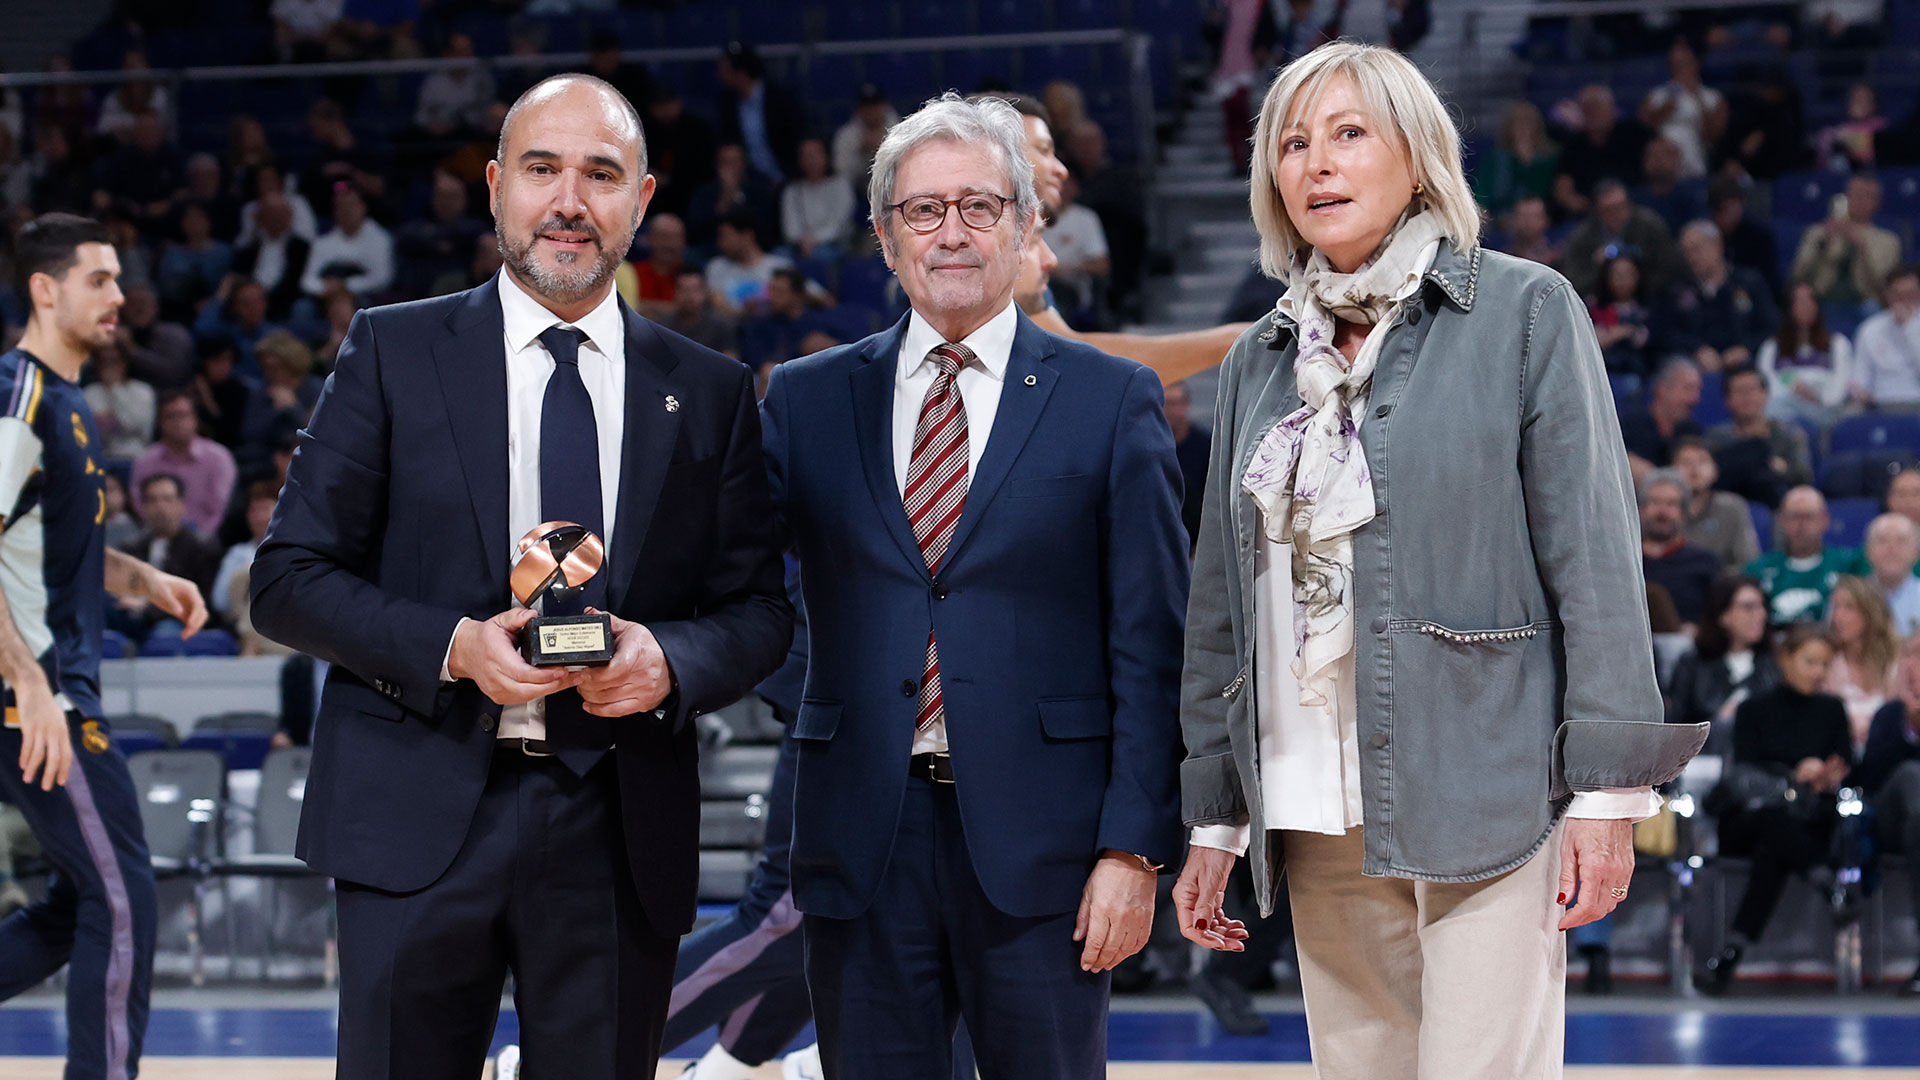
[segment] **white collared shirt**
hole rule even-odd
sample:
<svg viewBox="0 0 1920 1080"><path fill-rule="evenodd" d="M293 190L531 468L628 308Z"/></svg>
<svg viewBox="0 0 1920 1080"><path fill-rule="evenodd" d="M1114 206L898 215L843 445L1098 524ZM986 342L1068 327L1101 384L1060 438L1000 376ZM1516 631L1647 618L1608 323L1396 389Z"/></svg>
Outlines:
<svg viewBox="0 0 1920 1080"><path fill-rule="evenodd" d="M571 325L558 318L502 268L497 277L502 312L507 384L508 536L509 570L521 536L545 520L541 512L540 435L546 383L557 365L538 336L552 326L573 326L588 336L578 351L579 372L592 402L599 444L599 470L603 509L601 537L610 553L616 517L625 408L625 325L614 289L588 314ZM543 700L503 708L498 737L545 738Z"/></svg>
<svg viewBox="0 0 1920 1080"><path fill-rule="evenodd" d="M976 359L955 376L967 417L969 484L982 456L996 415L1018 321L1015 306L1010 299L1006 307L959 343L972 351ZM938 367L927 359L930 352L947 340L915 311L910 314L901 342L896 371L892 416L893 460L896 483L904 497L918 417L938 373ZM937 722L916 733L911 753L946 752L948 747L944 722Z"/></svg>

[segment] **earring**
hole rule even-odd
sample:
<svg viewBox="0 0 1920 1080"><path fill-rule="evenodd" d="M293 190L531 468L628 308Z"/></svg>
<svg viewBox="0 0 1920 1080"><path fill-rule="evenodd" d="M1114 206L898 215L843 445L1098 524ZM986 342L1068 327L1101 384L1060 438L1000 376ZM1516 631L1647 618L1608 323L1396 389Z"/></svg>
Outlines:
<svg viewBox="0 0 1920 1080"><path fill-rule="evenodd" d="M1416 181L1412 193L1415 197L1422 195L1424 191L1424 184Z"/></svg>

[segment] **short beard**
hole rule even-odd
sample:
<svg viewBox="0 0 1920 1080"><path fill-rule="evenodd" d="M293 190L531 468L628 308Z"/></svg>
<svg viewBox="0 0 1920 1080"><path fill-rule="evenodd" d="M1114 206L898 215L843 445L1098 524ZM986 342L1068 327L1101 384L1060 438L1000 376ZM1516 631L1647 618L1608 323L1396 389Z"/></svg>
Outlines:
<svg viewBox="0 0 1920 1080"><path fill-rule="evenodd" d="M503 261L515 276L543 298L558 304L571 304L587 299L614 276L633 238L633 230L627 230L618 245L609 245L594 227L583 220L570 221L554 218L543 222L529 233L525 242L515 244L504 229L496 242ZM575 252L560 253L561 267L555 271L543 265L534 257L534 247L541 233L552 229L566 229L583 232L590 236L599 253L593 262L581 265Z"/></svg>

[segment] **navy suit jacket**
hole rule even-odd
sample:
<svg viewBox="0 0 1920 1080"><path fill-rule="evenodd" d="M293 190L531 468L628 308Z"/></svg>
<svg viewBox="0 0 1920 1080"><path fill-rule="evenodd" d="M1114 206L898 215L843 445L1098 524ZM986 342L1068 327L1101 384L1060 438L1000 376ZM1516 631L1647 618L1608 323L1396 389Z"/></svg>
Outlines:
<svg viewBox="0 0 1920 1080"><path fill-rule="evenodd" d="M300 442L250 578L254 624L273 639L332 663L317 719L297 853L315 870L397 893L426 887L446 870L464 839L487 778L500 710L469 679L442 684L438 673L459 618L487 619L510 605L504 327L496 281L462 294L362 311L353 320L333 375ZM679 686L662 712L615 720L614 734L628 859L650 921L663 935L684 933L695 913L698 815L697 755L690 717L731 703L779 665L791 637L780 552L768 504L751 374L744 366L654 325L622 305L626 339L626 404L617 513L606 564L608 609L653 631Z"/></svg>
<svg viewBox="0 0 1920 1080"><path fill-rule="evenodd" d="M1041 916L1075 910L1098 852L1113 848L1171 864L1182 850L1176 776L1183 753L1176 712L1189 561L1180 512L1180 476L1159 382L1149 369L1042 331L1021 315L993 427L942 568L929 576L903 508L893 465L892 417L897 355L906 322L860 342L782 364L774 371L762 412L772 495L798 553L810 633L810 660L793 736L800 742L791 861L796 902L808 914L851 919L870 906L889 860L903 796L929 627L936 629L956 790L974 868L989 900L1008 915Z"/></svg>

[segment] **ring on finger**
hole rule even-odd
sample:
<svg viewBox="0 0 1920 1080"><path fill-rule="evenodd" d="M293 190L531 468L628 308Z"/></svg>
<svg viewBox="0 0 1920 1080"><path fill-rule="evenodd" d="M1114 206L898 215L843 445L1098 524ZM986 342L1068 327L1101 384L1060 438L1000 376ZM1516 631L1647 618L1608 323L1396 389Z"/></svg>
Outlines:
<svg viewBox="0 0 1920 1080"><path fill-rule="evenodd" d="M1610 894L1616 901L1624 899L1628 894L1628 889L1625 887L1617 886L1610 889Z"/></svg>

